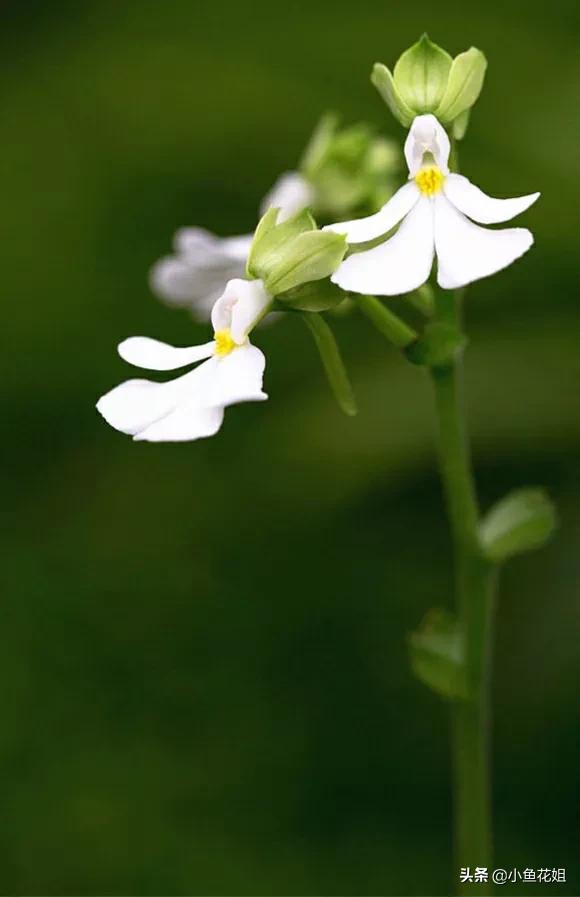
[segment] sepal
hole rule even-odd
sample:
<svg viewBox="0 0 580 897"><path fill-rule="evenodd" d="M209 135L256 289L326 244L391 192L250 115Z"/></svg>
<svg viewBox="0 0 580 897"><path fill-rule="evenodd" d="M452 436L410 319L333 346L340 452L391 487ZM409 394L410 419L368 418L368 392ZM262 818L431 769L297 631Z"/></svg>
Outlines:
<svg viewBox="0 0 580 897"><path fill-rule="evenodd" d="M271 267L275 262L276 255L282 253L286 244L301 234L309 231L316 230L316 223L309 210L303 210L290 217L278 225L279 208L272 207L262 216L255 231L247 262L246 271L249 278L264 279L263 272L265 267Z"/></svg>
<svg viewBox="0 0 580 897"><path fill-rule="evenodd" d="M464 639L455 616L443 609L434 609L428 613L417 630L409 635L408 644L411 667L414 674L418 679L443 698L454 700L463 700L469 698L468 681L466 672Z"/></svg>
<svg viewBox="0 0 580 897"><path fill-rule="evenodd" d="M452 59L446 51L431 41L426 34L420 40L402 54L393 69L393 73L381 63L376 63L371 74L371 80L397 120L405 127L409 127L416 116L428 113L434 114L444 126L453 125L452 132L455 139L462 139L467 128L469 111L478 99L483 84L487 62L483 52L473 47Z"/></svg>
<svg viewBox="0 0 580 897"><path fill-rule="evenodd" d="M474 105L478 98L482 88L487 64L486 56L477 48L473 47L458 55L453 61L444 95L434 113L442 124L449 124L462 115Z"/></svg>
<svg viewBox="0 0 580 897"><path fill-rule="evenodd" d="M335 309L345 301L346 295L340 288L328 279L324 279L313 282L306 283L277 295L276 300L276 308L283 311L320 312Z"/></svg>
<svg viewBox="0 0 580 897"><path fill-rule="evenodd" d="M262 280L267 291L273 297L311 281L316 281L329 277L336 269L342 260L347 248L346 239L343 235L317 230L315 221L308 211L302 211L281 223L277 223L278 209L270 209L262 218L257 228L248 259L247 272L249 277Z"/></svg>
<svg viewBox="0 0 580 897"><path fill-rule="evenodd" d="M376 88L395 118L400 122L403 127L409 127L416 115L415 111L407 105L397 88L393 76L388 68L383 63L375 63L371 75L371 81Z"/></svg>
<svg viewBox="0 0 580 897"><path fill-rule="evenodd" d="M393 75L394 83L405 104L417 114L432 112L440 103L444 95L453 61L451 56L444 50L432 42L425 33L418 41L401 55L394 68Z"/></svg>
<svg viewBox="0 0 580 897"><path fill-rule="evenodd" d="M479 527L479 538L483 553L488 560L494 563L501 563L518 554L541 547L550 539L556 527L556 513L554 505L542 489L527 488L513 491L503 498L486 514Z"/></svg>

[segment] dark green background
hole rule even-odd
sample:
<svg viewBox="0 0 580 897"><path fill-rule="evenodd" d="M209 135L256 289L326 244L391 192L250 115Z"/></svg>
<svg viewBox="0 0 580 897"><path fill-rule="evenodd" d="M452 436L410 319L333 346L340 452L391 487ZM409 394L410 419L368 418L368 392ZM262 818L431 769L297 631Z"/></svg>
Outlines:
<svg viewBox="0 0 580 897"><path fill-rule="evenodd" d="M208 331L157 302L148 291L146 273L181 224L203 224L225 234L251 230L259 200L279 172L294 165L320 112L336 108L349 122L367 118L390 135L404 137L367 80L375 59L389 63L424 30L454 53L476 43L489 57L488 79L461 154L463 171L489 192L505 196L542 189L542 200L521 220L535 231L537 245L520 264L469 291L467 385L478 482L485 507L513 485L546 484L561 510L561 532L548 550L513 561L503 575L497 638L494 762L497 866L568 866L568 885L505 886L503 893L580 894L579 827L580 317L578 312L580 9L574 0L458 4L449 2L188 2L182 0L4 3L0 60L0 181L3 301L3 499L10 513L4 541L0 635L0 893L60 895L446 895L452 879L447 712L406 670L405 637L430 606L450 602L449 543L434 458L429 385L356 316L336 323L362 409L355 420L342 417L328 392L308 332L290 318L255 337L268 356L268 403L231 409L219 438L185 445L134 444L105 425L93 408L96 397L132 373L114 352L120 338L142 333L182 345L206 340Z"/></svg>

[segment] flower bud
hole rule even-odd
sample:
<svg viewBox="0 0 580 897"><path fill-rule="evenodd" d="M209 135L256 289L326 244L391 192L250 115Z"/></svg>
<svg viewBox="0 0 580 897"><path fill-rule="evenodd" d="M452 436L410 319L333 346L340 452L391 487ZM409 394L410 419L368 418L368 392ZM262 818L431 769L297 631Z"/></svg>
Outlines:
<svg viewBox="0 0 580 897"><path fill-rule="evenodd" d="M247 271L249 277L262 280L267 291L273 297L306 283L327 278L334 272L342 260L347 249L346 238L342 235L320 231L310 213L306 211L298 213L280 224L277 223L278 209L270 209L262 218L256 230L248 260Z"/></svg>
<svg viewBox="0 0 580 897"><path fill-rule="evenodd" d="M401 157L397 145L393 142L377 136L369 126L363 123L340 129L337 116L328 114L323 117L315 130L302 158L300 170L314 191L313 206L318 214L331 220L358 213L363 214L376 211L392 194L401 164Z"/></svg>
<svg viewBox="0 0 580 897"><path fill-rule="evenodd" d="M397 62L392 73L382 63L375 63L371 79L393 114L404 127L408 127L417 115L433 113L444 126L454 124L453 133L458 140L464 135L467 125L469 111L476 101L482 88L487 63L484 54L474 47L460 54L454 59L443 49L431 41L425 33L419 41L403 53Z"/></svg>

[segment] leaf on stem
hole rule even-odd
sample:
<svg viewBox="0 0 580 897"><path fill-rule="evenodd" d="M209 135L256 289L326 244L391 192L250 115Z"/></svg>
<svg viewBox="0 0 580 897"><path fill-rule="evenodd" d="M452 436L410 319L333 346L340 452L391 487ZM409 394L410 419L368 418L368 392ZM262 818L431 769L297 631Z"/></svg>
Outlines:
<svg viewBox="0 0 580 897"><path fill-rule="evenodd" d="M551 538L556 526L556 513L553 503L542 489L527 488L513 491L503 498L486 514L479 527L479 536L482 549L487 559L495 563L501 563L514 555L541 547Z"/></svg>
<svg viewBox="0 0 580 897"><path fill-rule="evenodd" d="M418 629L409 635L408 642L411 666L416 677L444 699L461 700L468 698L468 691L465 661L464 640L457 621L454 615L442 609L433 609L426 616Z"/></svg>

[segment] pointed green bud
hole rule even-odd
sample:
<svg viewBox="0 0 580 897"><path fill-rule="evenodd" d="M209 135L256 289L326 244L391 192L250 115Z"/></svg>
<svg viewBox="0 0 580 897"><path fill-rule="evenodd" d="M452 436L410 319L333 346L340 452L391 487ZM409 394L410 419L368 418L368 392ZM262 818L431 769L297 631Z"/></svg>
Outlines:
<svg viewBox="0 0 580 897"><path fill-rule="evenodd" d="M472 107L477 100L482 89L487 63L484 53L473 47L467 51L460 54L453 60L446 87L445 92L438 106L434 111L435 116L444 124L448 124L454 121Z"/></svg>
<svg viewBox="0 0 580 897"><path fill-rule="evenodd" d="M367 124L358 124L340 129L338 117L328 113L321 119L304 153L299 169L308 182L313 191L312 205L318 214L330 219L360 215L373 212L387 201L395 187L395 179L401 169L402 157L399 149L395 143L377 136Z"/></svg>
<svg viewBox="0 0 580 897"><path fill-rule="evenodd" d="M321 315L312 313L304 313L303 319L311 332L319 352L328 381L339 405L345 414L352 416L357 413L357 408L352 387L337 344L331 329Z"/></svg>
<svg viewBox="0 0 580 897"><path fill-rule="evenodd" d="M284 247L295 238L303 233L316 230L316 222L308 210L300 211L278 225L279 208L270 208L264 215L257 226L247 262L247 273L249 277L264 279L264 271L274 266L277 258L284 251Z"/></svg>
<svg viewBox="0 0 580 897"><path fill-rule="evenodd" d="M375 63L371 79L393 114L404 127L409 127L416 115L433 113L445 126L457 122L454 132L456 138L461 139L465 133L468 121L467 114L478 98L482 87L487 63L484 54L474 47L452 59L445 50L431 41L426 34L420 40L402 54L395 65L392 75L387 67L380 63Z"/></svg>
<svg viewBox="0 0 580 897"><path fill-rule="evenodd" d="M428 613L418 629L409 636L408 643L411 666L416 677L435 692L444 698L455 700L465 699L469 696L466 671L464 640L456 618L446 610L434 609Z"/></svg>
<svg viewBox="0 0 580 897"><path fill-rule="evenodd" d="M269 209L258 224L247 262L247 273L249 277L263 280L266 289L273 297L311 281L316 281L329 277L336 269L344 257L347 248L346 239L343 235L317 230L315 220L306 209L277 224L279 209Z"/></svg>
<svg viewBox="0 0 580 897"><path fill-rule="evenodd" d="M403 53L395 65L393 75L394 83L400 95L408 107L414 110L415 114L430 113L440 104L445 92L450 71L452 67L452 58L446 51L429 40L425 33L419 41Z"/></svg>
<svg viewBox="0 0 580 897"><path fill-rule="evenodd" d="M345 255L347 245L345 235L315 230L303 233L281 246L276 253L266 259L262 267L261 279L270 295L276 296L307 282L316 281L326 278L333 274Z"/></svg>
<svg viewBox="0 0 580 897"><path fill-rule="evenodd" d="M556 515L554 506L547 495L540 489L521 489L510 493L496 504L487 514L480 525L479 534L481 546L487 559L495 563L500 563L515 555L543 546L553 534L556 526Z"/></svg>

